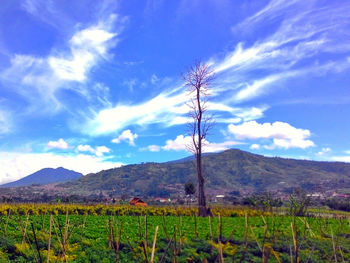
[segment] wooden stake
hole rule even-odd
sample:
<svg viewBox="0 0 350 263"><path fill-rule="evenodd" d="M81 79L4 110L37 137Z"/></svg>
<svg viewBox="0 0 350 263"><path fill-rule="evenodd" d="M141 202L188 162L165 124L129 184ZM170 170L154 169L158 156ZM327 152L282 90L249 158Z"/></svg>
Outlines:
<svg viewBox="0 0 350 263"><path fill-rule="evenodd" d="M246 211L245 214L245 232L244 239L245 247L243 251L242 256L240 260L240 262L244 262L245 257L248 247L248 216Z"/></svg>
<svg viewBox="0 0 350 263"><path fill-rule="evenodd" d="M51 246L51 240L52 224L52 215L50 215L49 226L49 233L48 248L47 259L47 263L49 263L50 252Z"/></svg>
<svg viewBox="0 0 350 263"><path fill-rule="evenodd" d="M156 226L155 231L153 242L152 249L151 257L151 261L149 262L153 263L154 262L154 258L156 243L157 240L158 226Z"/></svg>
<svg viewBox="0 0 350 263"><path fill-rule="evenodd" d="M222 219L220 214L218 215L219 221L219 238L221 242L222 240Z"/></svg>
<svg viewBox="0 0 350 263"><path fill-rule="evenodd" d="M9 220L11 213L11 209L9 209L7 217L6 224L4 230L4 235L2 236L6 237L7 228L8 226Z"/></svg>
<svg viewBox="0 0 350 263"><path fill-rule="evenodd" d="M170 238L169 235L167 231L166 224L165 216L163 213L162 220L162 225L164 233L169 241Z"/></svg>
<svg viewBox="0 0 350 263"><path fill-rule="evenodd" d="M224 260L222 246L221 240L222 239L218 238L218 248L219 252L218 250L219 254L219 263L224 263Z"/></svg>
<svg viewBox="0 0 350 263"><path fill-rule="evenodd" d="M177 246L176 244L177 240L177 236L176 238L177 234L176 235L177 231L176 225L174 225L174 243L173 258L173 263L177 263Z"/></svg>
<svg viewBox="0 0 350 263"><path fill-rule="evenodd" d="M332 245L333 249L334 257L335 262L337 263L336 247L335 245L333 231L331 226L331 231Z"/></svg>
<svg viewBox="0 0 350 263"><path fill-rule="evenodd" d="M39 257L39 262L42 263L43 263L43 261L41 257L40 250L37 239L34 227L33 222L31 222L31 225L33 233L35 243L36 247Z"/></svg>
<svg viewBox="0 0 350 263"><path fill-rule="evenodd" d="M86 220L87 216L85 215L84 215L82 227L81 240L83 239L84 235L85 228L86 224Z"/></svg>
<svg viewBox="0 0 350 263"><path fill-rule="evenodd" d="M291 222L291 226L292 234L294 249L295 255L295 262L298 263L299 263L299 252L298 254L299 250L298 252L299 247L298 249L298 244L297 240L296 235L295 225L294 222Z"/></svg>
<svg viewBox="0 0 350 263"><path fill-rule="evenodd" d="M197 222L197 216L198 215L194 214L194 224L195 230L194 228L195 234L195 236L198 237Z"/></svg>
<svg viewBox="0 0 350 263"><path fill-rule="evenodd" d="M169 242L166 248L165 249L164 253L163 253L162 257L159 262L162 263L165 257L170 246L173 241L174 236L173 235Z"/></svg>
<svg viewBox="0 0 350 263"><path fill-rule="evenodd" d="M112 248L113 244L112 246L113 238L113 224L111 218L109 218L108 225L109 229L108 242L108 247L111 248Z"/></svg>
<svg viewBox="0 0 350 263"><path fill-rule="evenodd" d="M180 248L179 246L180 252L183 244L183 239L182 224L182 216L180 216L179 228L180 242L179 240L180 244Z"/></svg>
<svg viewBox="0 0 350 263"><path fill-rule="evenodd" d="M210 239L213 240L213 234L212 229L211 216L208 217L209 225L209 229Z"/></svg>
<svg viewBox="0 0 350 263"><path fill-rule="evenodd" d="M23 234L22 239L22 245L25 241L27 228L29 220L29 214L27 214L25 225Z"/></svg>
<svg viewBox="0 0 350 263"><path fill-rule="evenodd" d="M147 216L146 214L144 218L145 230L145 239L144 237L145 242L145 246L147 249L148 245L148 227L147 220Z"/></svg>
<svg viewBox="0 0 350 263"><path fill-rule="evenodd" d="M56 235L62 250L63 255L66 263L67 261L67 260L65 252L65 247L63 241L62 243L63 237L62 232L60 228L60 226L53 217L53 224ZM60 231L61 237L61 238L59 237L57 229ZM57 227L56 229L56 227L55 223L56 221Z"/></svg>

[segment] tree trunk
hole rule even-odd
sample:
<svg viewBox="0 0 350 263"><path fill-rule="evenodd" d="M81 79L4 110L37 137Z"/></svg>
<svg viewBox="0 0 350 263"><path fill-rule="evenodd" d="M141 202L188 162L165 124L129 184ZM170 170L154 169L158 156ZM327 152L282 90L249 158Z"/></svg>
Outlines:
<svg viewBox="0 0 350 263"><path fill-rule="evenodd" d="M198 215L201 216L205 216L207 215L206 210L206 200L204 192L204 178L202 173L201 160L201 155L197 155L197 167L198 185Z"/></svg>
<svg viewBox="0 0 350 263"><path fill-rule="evenodd" d="M208 209L206 205L206 200L204 188L204 177L202 171L202 155L201 153L197 155L196 154L197 167L198 187L198 216L207 216L211 215L209 207ZM201 147L198 148L201 149Z"/></svg>

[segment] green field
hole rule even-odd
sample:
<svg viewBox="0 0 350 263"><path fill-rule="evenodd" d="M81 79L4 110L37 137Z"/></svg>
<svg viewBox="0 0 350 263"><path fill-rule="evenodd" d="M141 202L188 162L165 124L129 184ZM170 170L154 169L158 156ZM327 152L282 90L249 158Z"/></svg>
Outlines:
<svg viewBox="0 0 350 263"><path fill-rule="evenodd" d="M159 230L155 244L153 262L350 262L350 231L349 220L344 218L334 219L293 217L285 216L223 217L203 218L192 216L147 216L65 215L52 216L50 232L50 215L33 215L29 216L11 215L2 215L0 219L1 224L0 241L0 256L1 262L46 262L49 254L49 262L151 262L155 230L157 226Z"/></svg>

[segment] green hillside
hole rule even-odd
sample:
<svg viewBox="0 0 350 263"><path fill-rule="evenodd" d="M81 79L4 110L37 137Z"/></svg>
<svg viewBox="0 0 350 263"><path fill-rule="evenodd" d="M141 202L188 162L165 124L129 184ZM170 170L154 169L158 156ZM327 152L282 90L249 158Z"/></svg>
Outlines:
<svg viewBox="0 0 350 263"><path fill-rule="evenodd" d="M206 155L203 159L204 170L207 182L206 186L207 192L228 192L236 190L243 192L274 191L289 192L296 187L301 187L308 191L325 190L344 188L350 188L350 164L337 162L323 162L267 157L250 153L235 149L231 149L220 153ZM71 193L80 194L103 190L119 195L124 193L131 194L151 195L155 196L170 193L176 194L183 190L183 184L190 180L196 182L194 162L189 157L182 160L165 163L149 163L123 166L123 167L102 171L98 173L87 175L78 180L62 185Z"/></svg>

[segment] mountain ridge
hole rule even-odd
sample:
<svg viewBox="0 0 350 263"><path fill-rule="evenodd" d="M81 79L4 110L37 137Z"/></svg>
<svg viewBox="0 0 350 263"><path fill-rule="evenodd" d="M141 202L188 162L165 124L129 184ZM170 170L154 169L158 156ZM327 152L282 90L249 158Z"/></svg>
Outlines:
<svg viewBox="0 0 350 263"><path fill-rule="evenodd" d="M18 180L4 184L0 185L1 188L14 187L29 186L35 184L43 185L53 183L60 183L72 180L74 180L78 179L83 176L81 173L75 172L76 171L66 169L62 167L57 167L59 168L44 168L33 173Z"/></svg>
<svg viewBox="0 0 350 263"><path fill-rule="evenodd" d="M338 188L350 188L350 164L339 162L324 162L307 160L287 159L279 157L268 157L235 149L231 149L221 152L203 156L203 166L206 177L206 191L228 192L238 190L245 192L278 191L289 193L294 187L300 187L310 191L327 190ZM73 182L61 184L67 191L79 194L86 192L106 191L116 195L126 193L136 195L142 195L153 196L165 193L177 194L182 191L184 182L196 180L195 168L192 156L165 163L151 163L133 164L102 171L95 174L89 174Z"/></svg>

